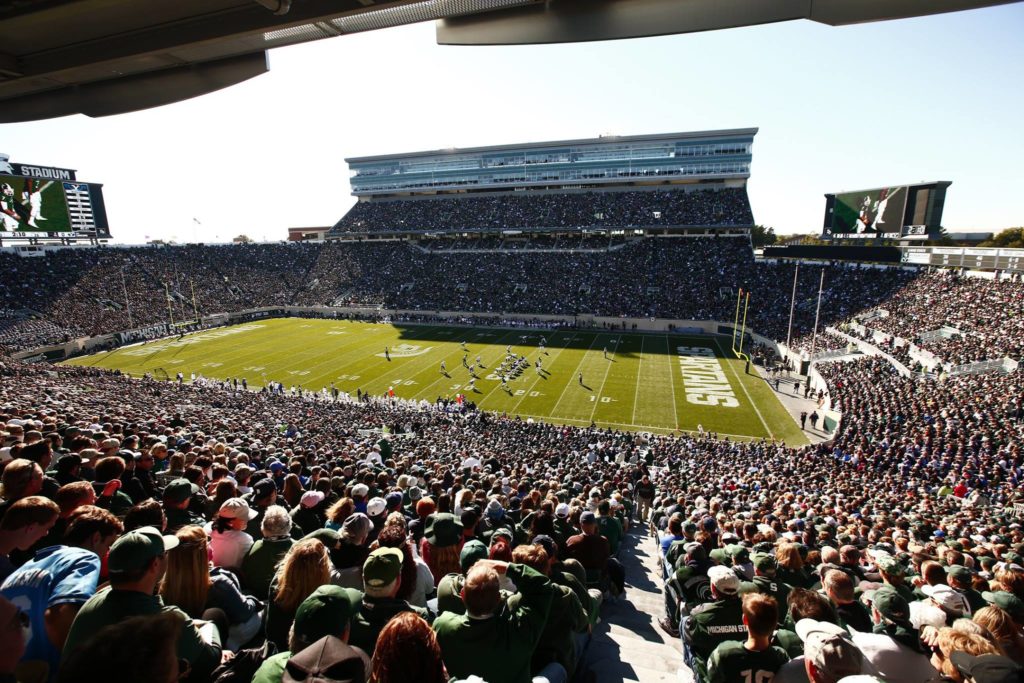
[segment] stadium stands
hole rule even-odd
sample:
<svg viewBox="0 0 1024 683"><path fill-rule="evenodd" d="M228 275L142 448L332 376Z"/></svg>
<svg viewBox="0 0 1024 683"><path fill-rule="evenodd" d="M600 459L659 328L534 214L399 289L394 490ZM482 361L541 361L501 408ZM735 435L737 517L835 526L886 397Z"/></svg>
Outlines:
<svg viewBox="0 0 1024 683"><path fill-rule="evenodd" d="M567 658L540 648L532 635L502 662L538 673L549 666L577 667L600 599L622 600L622 568L610 548L593 550L586 535L658 530L667 615L662 628L681 637L686 661L718 681L732 641L746 638L735 588L742 580L776 599L777 663L814 652L799 612L817 600L817 618L842 623L874 613L847 601L844 580L855 585L854 601L875 600L874 641L850 635L858 670L909 681L878 655L880 638L925 680L948 667L921 654L956 628L973 631L975 652L1002 652L1020 662L1024 539L1020 522L1024 468L1024 377L1019 370L960 376L903 376L884 358L815 363L840 422L828 441L798 448L768 441L739 443L710 434L653 435L542 424L480 412L470 403L335 399L320 392L248 392L227 381L161 382L92 369L20 363L0 354L0 462L4 464L0 533L5 548L0 608L21 597L18 571L47 540L10 545L27 507L49 516L45 495L61 501L63 517L90 501L117 514L126 526L186 520L180 537L191 540L189 522L208 524L211 543L287 539L288 530L230 522L242 505L226 501L240 494L267 519L290 523L318 539L292 545L277 582L306 556L322 557L330 581L367 590L351 636L374 653L372 667L396 666L386 633L365 630L375 599L414 621L453 608L427 599L470 580L446 545L478 537L491 557L509 557L496 530L508 526L522 601L562 583L582 610L578 623L539 621L535 630L574 643ZM506 239L67 250L32 259L0 255L0 340L9 349L162 321L192 318L192 287L199 315L267 306L371 303L415 311L428 320L439 310L472 310L499 320L501 313L572 313L731 320L737 287L753 292L749 327L777 340L786 338L793 264L754 261L748 241L723 237L677 237L610 241L560 237L510 241ZM821 267L825 273L821 323L852 329L854 321L890 337L877 345L909 364L907 350L893 346L891 336L917 341L949 362L1020 355L1021 284L906 270L803 265L796 301L796 347L805 347L814 322ZM211 605L245 607L213 613L167 584L159 588L167 603L219 624L219 635L198 631L190 637L210 650L240 649L243 631L254 648L282 627L266 625L295 607L273 583L269 594L252 588L245 570L215 559ZM61 675L85 679L112 659L95 655L95 648L129 648L116 626L91 641L71 626L73 649ZM401 546L412 588L382 597L363 582L387 571L365 559L374 542ZM434 621L448 671L480 672L450 640L452 612ZM94 591L102 569L93 549L79 547L60 552L93 553L87 579ZM910 617L892 621L894 598L879 599L888 590L909 604ZM415 503L421 495L452 518L429 518ZM197 657L188 680L214 679ZM815 350L842 347L844 342L821 335ZM81 610L92 618L107 594L102 592ZM958 330L951 339L925 335L944 326ZM822 585L827 597L788 593ZM552 569L537 560L542 550L559 558ZM287 509L269 513L266 501L276 497ZM70 494L81 478L92 496ZM28 658L60 658L33 648ZM548 572L534 578L520 563ZM978 631L999 622L1006 632ZM711 582L716 593L690 590Z"/></svg>
<svg viewBox="0 0 1024 683"><path fill-rule="evenodd" d="M753 219L745 189L601 192L504 194L455 198L360 201L334 226L329 234L423 231L489 231L518 229L587 228L625 229L664 226L751 226Z"/></svg>

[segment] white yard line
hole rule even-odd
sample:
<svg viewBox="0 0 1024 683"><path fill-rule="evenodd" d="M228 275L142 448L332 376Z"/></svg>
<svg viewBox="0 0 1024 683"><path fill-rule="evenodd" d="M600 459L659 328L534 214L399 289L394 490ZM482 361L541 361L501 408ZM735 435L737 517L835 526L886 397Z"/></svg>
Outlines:
<svg viewBox="0 0 1024 683"><path fill-rule="evenodd" d="M677 430L679 429L679 417L675 393L674 376L678 369L677 353L673 351L671 340L668 335L664 335L667 345L669 364L669 371L673 409L674 422Z"/></svg>
<svg viewBox="0 0 1024 683"><path fill-rule="evenodd" d="M571 384L571 379L572 375L577 375L587 355L593 347L602 333L596 333L591 343L583 354L576 368L564 385L563 390L558 399L550 411L550 415L553 416L557 413L557 409L563 399L568 388Z"/></svg>
<svg viewBox="0 0 1024 683"><path fill-rule="evenodd" d="M716 336L712 339L724 357L718 362L725 362L729 367L754 410L768 433L769 437L774 440L774 435L767 423L764 419L757 405L752 399L745 385L735 369L732 365L731 360L726 355Z"/></svg>
<svg viewBox="0 0 1024 683"><path fill-rule="evenodd" d="M636 375L636 385L634 397L634 402L631 415L631 422L635 423L635 414L638 401L639 389L641 381L642 375L643 349L643 345L646 335L641 335L641 346L638 365Z"/></svg>
<svg viewBox="0 0 1024 683"><path fill-rule="evenodd" d="M613 359L606 359L607 363L606 372L601 384L594 396L594 406L591 413L590 419L593 423L593 418L596 413L596 409L599 405L602 392L607 380L608 375L612 366ZM614 357L621 342L622 335L618 335L615 340L615 346L612 353ZM636 375L637 386L639 386L639 375Z"/></svg>

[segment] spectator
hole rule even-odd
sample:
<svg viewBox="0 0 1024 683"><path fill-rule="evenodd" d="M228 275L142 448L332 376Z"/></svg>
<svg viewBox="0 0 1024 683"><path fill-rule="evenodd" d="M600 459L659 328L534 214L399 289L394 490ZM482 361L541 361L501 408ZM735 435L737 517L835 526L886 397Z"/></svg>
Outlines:
<svg viewBox="0 0 1024 683"><path fill-rule="evenodd" d="M200 627L177 608L163 605L156 593L156 588L166 569L167 552L177 546L179 540L173 536L162 536L158 530L144 527L124 534L111 547L108 558L110 585L89 599L75 617L65 644L63 655L66 662L72 660L80 648L87 648L90 640L104 628L135 616L151 616L169 612L178 616L177 657L191 662L191 676L196 680L205 680L221 660L221 645L216 628L212 623Z"/></svg>
<svg viewBox="0 0 1024 683"><path fill-rule="evenodd" d="M742 619L747 631L747 638L745 642L729 640L717 645L708 662L708 682L713 683L744 683L752 675L754 680L771 680L782 665L788 661L789 657L784 650L771 644L772 634L776 629L779 619L777 604L772 597L758 593L749 593L742 597Z"/></svg>

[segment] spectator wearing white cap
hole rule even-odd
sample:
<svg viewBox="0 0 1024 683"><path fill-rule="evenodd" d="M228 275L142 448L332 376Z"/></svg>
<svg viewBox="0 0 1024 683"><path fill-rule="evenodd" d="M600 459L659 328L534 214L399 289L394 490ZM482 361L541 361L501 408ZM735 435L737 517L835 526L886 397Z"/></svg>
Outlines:
<svg viewBox="0 0 1024 683"><path fill-rule="evenodd" d="M223 503L214 520L207 525L206 530L211 539L211 558L214 565L235 571L239 570L246 555L254 543L253 538L245 530L248 523L256 517L257 512L251 509L243 498L231 498Z"/></svg>
<svg viewBox="0 0 1024 683"><path fill-rule="evenodd" d="M963 617L970 617L971 610L965 596L946 584L929 585L925 584L919 589L927 596L927 600L910 603L910 620L919 629L926 625L931 625L937 628L950 625L957 619ZM942 620L939 624L940 611Z"/></svg>
<svg viewBox="0 0 1024 683"><path fill-rule="evenodd" d="M704 603L694 608L687 617L682 618L680 627L684 649L684 660L691 669L697 682L702 683L707 680L707 661L717 646L728 641L743 641L747 635L747 629L743 622L742 605L739 595L740 582L737 574L727 567L716 565L707 570L713 601Z"/></svg>
<svg viewBox="0 0 1024 683"><path fill-rule="evenodd" d="M325 520L320 512L320 505L324 499L324 494L319 491L306 491L302 495L298 504L290 512L293 523L301 528L305 535L324 527Z"/></svg>

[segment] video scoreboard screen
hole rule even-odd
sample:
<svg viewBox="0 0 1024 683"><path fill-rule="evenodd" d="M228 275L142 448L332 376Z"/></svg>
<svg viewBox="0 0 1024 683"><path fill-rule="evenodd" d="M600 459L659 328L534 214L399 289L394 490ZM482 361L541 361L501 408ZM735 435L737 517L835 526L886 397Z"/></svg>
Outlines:
<svg viewBox="0 0 1024 683"><path fill-rule="evenodd" d="M9 163L7 155L0 154L0 239L33 238L45 239L68 238L110 238L110 233L102 192L102 184L79 182L73 170L13 163Z"/></svg>
<svg viewBox="0 0 1024 683"><path fill-rule="evenodd" d="M823 235L827 239L912 239L923 240L935 238L940 231L946 188L952 183L945 181L914 185L900 185L826 195L826 206Z"/></svg>

